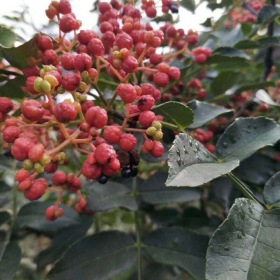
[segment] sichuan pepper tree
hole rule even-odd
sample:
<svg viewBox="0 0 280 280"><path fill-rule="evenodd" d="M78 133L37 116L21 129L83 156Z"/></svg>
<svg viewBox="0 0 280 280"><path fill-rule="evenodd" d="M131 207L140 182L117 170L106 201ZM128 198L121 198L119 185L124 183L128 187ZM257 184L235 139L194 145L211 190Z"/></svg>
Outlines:
<svg viewBox="0 0 280 280"><path fill-rule="evenodd" d="M191 29L176 28L180 4L195 13L196 5L190 1L144 1L140 3L112 1L97 3L98 30L83 29L81 20L77 18L69 0L51 1L46 10L46 16L57 25L57 34L38 33L30 40L17 47L12 47L16 37L12 30L2 25L1 54L0 120L1 138L1 189L4 199L1 213L2 235L0 273L2 279L30 279L30 275L49 279L278 279L279 246L278 242L279 220L279 148L280 130L278 122L279 98L278 64L276 59L279 40L275 33L279 11L274 2L252 1L237 3L229 1L207 2L210 9L224 8L224 14L219 20L205 19L206 32L199 33ZM40 244L31 258L26 251L27 240L31 235L34 244ZM29 267L23 262L28 258L37 268Z"/></svg>

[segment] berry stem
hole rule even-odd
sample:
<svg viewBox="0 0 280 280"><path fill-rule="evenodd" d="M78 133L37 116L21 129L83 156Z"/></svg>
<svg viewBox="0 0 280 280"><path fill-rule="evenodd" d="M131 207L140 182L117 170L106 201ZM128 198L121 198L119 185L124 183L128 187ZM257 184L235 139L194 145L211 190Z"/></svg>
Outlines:
<svg viewBox="0 0 280 280"><path fill-rule="evenodd" d="M78 137L81 132L78 128L72 135L70 135L68 139L67 139L58 146L55 148L45 153L48 155L49 155L57 153L61 150L66 146L72 142L72 141Z"/></svg>

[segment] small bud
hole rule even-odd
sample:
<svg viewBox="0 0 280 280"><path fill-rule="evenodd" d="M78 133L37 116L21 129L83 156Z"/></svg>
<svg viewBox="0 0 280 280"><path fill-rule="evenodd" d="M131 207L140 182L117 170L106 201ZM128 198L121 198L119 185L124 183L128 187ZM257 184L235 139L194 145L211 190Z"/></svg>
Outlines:
<svg viewBox="0 0 280 280"><path fill-rule="evenodd" d="M43 80L41 84L42 90L42 92L46 93L50 93L51 91L51 85L48 81L44 80L44 82Z"/></svg>
<svg viewBox="0 0 280 280"><path fill-rule="evenodd" d="M51 161L51 157L49 155L45 154L41 157L40 161L40 165L41 163L43 166L48 165Z"/></svg>
<svg viewBox="0 0 280 280"><path fill-rule="evenodd" d="M155 127L156 129L157 130L161 130L162 126L162 125L159 121L155 121L152 123L152 127Z"/></svg>
<svg viewBox="0 0 280 280"><path fill-rule="evenodd" d="M43 79L39 77L37 77L34 83L34 90L35 90L39 92L43 91L42 90L42 85Z"/></svg>
<svg viewBox="0 0 280 280"><path fill-rule="evenodd" d="M157 130L155 127L152 126L150 127L146 130L146 134L149 136L154 136L156 134Z"/></svg>
<svg viewBox="0 0 280 280"><path fill-rule="evenodd" d="M153 137L153 139L159 141L163 138L163 134L162 131L157 131Z"/></svg>
<svg viewBox="0 0 280 280"><path fill-rule="evenodd" d="M40 163L36 162L34 165L34 167L35 171L39 173L43 173L44 172L44 168Z"/></svg>
<svg viewBox="0 0 280 280"><path fill-rule="evenodd" d="M32 161L29 159L27 159L23 161L23 167L25 170L29 170L33 169L34 165Z"/></svg>

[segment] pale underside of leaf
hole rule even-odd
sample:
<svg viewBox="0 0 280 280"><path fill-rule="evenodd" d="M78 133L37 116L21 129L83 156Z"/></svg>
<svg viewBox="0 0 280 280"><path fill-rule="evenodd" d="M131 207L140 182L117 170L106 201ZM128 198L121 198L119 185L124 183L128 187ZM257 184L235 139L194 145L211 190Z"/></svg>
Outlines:
<svg viewBox="0 0 280 280"><path fill-rule="evenodd" d="M196 187L204 184L216 178L226 174L230 172L234 169L239 165L239 161L237 160L221 163L200 163L189 166L186 167L176 174L176 175L168 177L166 184L168 186L176 186L180 187L183 186Z"/></svg>

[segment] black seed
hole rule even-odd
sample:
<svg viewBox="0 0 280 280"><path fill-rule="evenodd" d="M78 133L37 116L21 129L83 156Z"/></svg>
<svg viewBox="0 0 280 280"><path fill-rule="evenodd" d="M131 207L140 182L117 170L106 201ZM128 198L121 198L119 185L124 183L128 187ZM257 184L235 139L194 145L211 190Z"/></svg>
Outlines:
<svg viewBox="0 0 280 280"><path fill-rule="evenodd" d="M179 11L177 6L173 5L171 5L170 8L171 12L174 13L178 13L178 11Z"/></svg>
<svg viewBox="0 0 280 280"><path fill-rule="evenodd" d="M98 181L100 184L104 184L107 183L108 179L108 177L103 174L103 175L100 176L98 180Z"/></svg>
<svg viewBox="0 0 280 280"><path fill-rule="evenodd" d="M131 175L132 177L136 177L138 173L138 170L137 166L132 166L131 171Z"/></svg>
<svg viewBox="0 0 280 280"><path fill-rule="evenodd" d="M129 152L130 158L130 164L133 165L138 165L140 161L140 158L138 153L134 150Z"/></svg>
<svg viewBox="0 0 280 280"><path fill-rule="evenodd" d="M123 169L121 173L121 174L123 178L127 178L131 177L131 172L132 174L131 169Z"/></svg>

